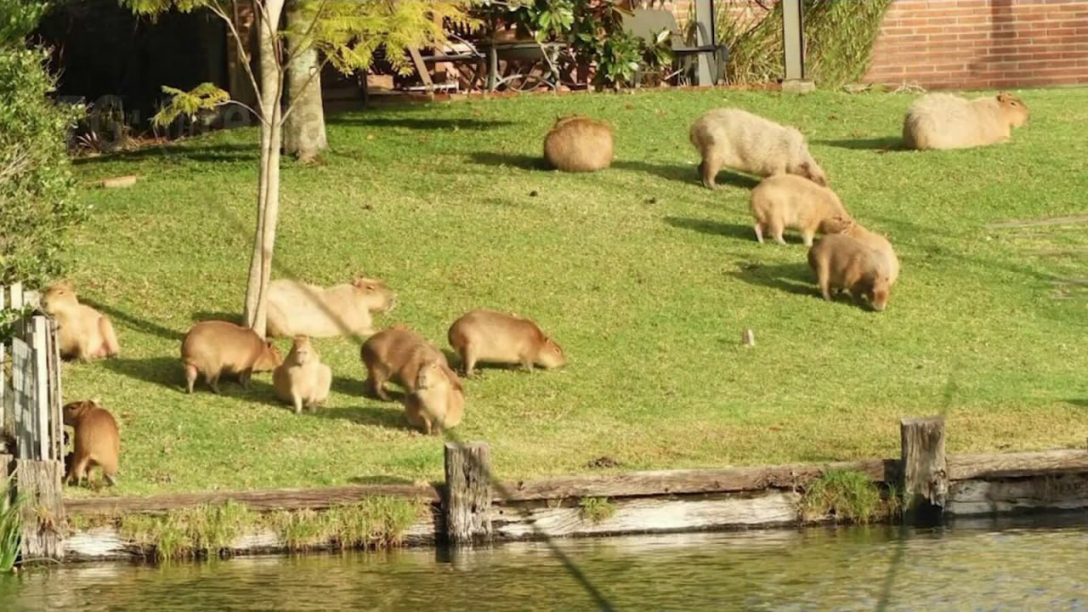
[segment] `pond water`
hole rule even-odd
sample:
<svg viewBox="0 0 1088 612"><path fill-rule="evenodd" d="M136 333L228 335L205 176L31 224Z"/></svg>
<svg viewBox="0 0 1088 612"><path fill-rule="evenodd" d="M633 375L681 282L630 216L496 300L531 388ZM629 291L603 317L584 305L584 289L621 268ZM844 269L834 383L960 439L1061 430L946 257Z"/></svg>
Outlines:
<svg viewBox="0 0 1088 612"><path fill-rule="evenodd" d="M1015 610L1038 609L1088 610L1088 515L1080 514L1042 525L1017 522L956 522L951 526L932 529L861 527L567 540L554 543L520 543L467 552L423 550L286 557L262 557L156 566L109 563L62 566L0 578L0 610L11 612L50 610L584 610L609 608L620 610L760 610Z"/></svg>

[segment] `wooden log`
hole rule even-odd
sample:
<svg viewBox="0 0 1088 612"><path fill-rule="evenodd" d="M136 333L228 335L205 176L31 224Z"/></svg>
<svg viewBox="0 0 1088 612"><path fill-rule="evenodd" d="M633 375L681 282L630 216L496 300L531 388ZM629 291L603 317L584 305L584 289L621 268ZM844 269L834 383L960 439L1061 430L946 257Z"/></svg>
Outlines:
<svg viewBox="0 0 1088 612"><path fill-rule="evenodd" d="M319 510L334 506L355 503L374 496L406 497L434 502L440 501L439 493L433 485L353 485L349 486L304 489L298 488L231 492L205 492L161 495L146 497L75 498L66 500L66 507L69 513L86 516L113 516L130 513L164 513L174 509L189 508L211 504L220 504L231 501L243 504L255 511L312 509Z"/></svg>
<svg viewBox="0 0 1088 612"><path fill-rule="evenodd" d="M1041 477L991 481L981 480L964 480L953 482L949 493L946 514L957 516L1002 515L1046 511L1078 510L1088 508L1088 474L1067 473Z"/></svg>
<svg viewBox="0 0 1088 612"><path fill-rule="evenodd" d="M804 464L764 467L651 471L507 482L495 485L495 503L503 503L550 499L593 497L607 497L611 498L755 491L771 488L791 490L803 486L831 470L851 470L863 472L875 482L895 482L899 461L887 459L852 462L836 462L824 464Z"/></svg>
<svg viewBox="0 0 1088 612"><path fill-rule="evenodd" d="M950 480L968 480L1031 477L1046 473L1071 473L1088 472L1088 450L1055 450L1039 452L988 454L975 454L951 455L947 457L948 476Z"/></svg>
<svg viewBox="0 0 1088 612"><path fill-rule="evenodd" d="M463 444L448 441L445 445L445 462L446 492L444 503L447 540L453 546L465 546L489 541L492 533L491 518L491 492L489 447L486 443L478 442Z"/></svg>
<svg viewBox="0 0 1088 612"><path fill-rule="evenodd" d="M939 512L945 505L948 489L948 474L945 452L945 433L943 416L915 419L905 419L901 420L902 468L902 492L904 501L909 511L927 514L933 511Z"/></svg>
<svg viewBox="0 0 1088 612"><path fill-rule="evenodd" d="M27 460L23 459L16 462L16 485L23 500L21 511L23 522L23 531L21 553L24 562L51 559L62 560L64 553L61 531L65 519L61 480L63 473L63 466L60 462Z"/></svg>
<svg viewBox="0 0 1088 612"><path fill-rule="evenodd" d="M609 516L596 520L586 515L581 507L502 508L493 517L495 536L502 539L531 539L543 536L552 537L654 533L698 530L796 525L800 520L798 510L801 494L791 491L773 491L753 496L733 494L716 499L690 499L658 498L610 500L612 512Z"/></svg>

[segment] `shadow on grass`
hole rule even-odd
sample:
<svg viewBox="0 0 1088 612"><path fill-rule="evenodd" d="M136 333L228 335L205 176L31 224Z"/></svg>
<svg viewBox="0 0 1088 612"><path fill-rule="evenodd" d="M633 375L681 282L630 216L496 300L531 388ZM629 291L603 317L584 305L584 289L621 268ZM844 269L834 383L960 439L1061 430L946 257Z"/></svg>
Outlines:
<svg viewBox="0 0 1088 612"><path fill-rule="evenodd" d="M612 163L612 168L653 175L668 180L699 186L700 185L698 171L687 165L673 164L662 164L639 161L624 160Z"/></svg>
<svg viewBox="0 0 1088 612"><path fill-rule="evenodd" d="M328 419L343 419L358 424L376 426L390 429L411 430L404 414L403 405L399 402L380 402L380 400L368 400L367 405L344 407L332 409L322 408L313 413L316 417ZM399 394L390 393L391 398Z"/></svg>
<svg viewBox="0 0 1088 612"><path fill-rule="evenodd" d="M340 115L329 119L328 123L334 125L346 125L364 127L389 128L400 128L429 131L436 130L487 130L511 125L515 122L503 120L496 120L490 121L484 120L457 118L444 119L428 118L391 117L370 117L358 114Z"/></svg>
<svg viewBox="0 0 1088 612"><path fill-rule="evenodd" d="M825 140L821 140L813 141L812 144L824 145L839 148L854 150L870 150L880 152L897 152L910 150L905 147L901 138L897 137L885 137L881 138L855 139Z"/></svg>
<svg viewBox="0 0 1088 612"><path fill-rule="evenodd" d="M259 150L256 142L241 144L210 144L206 145L190 144L177 144L165 146L155 145L101 156L78 158L72 161L75 166L117 162L139 162L151 159L169 159L174 161L223 163L228 162L241 162L256 163L259 158Z"/></svg>
<svg viewBox="0 0 1088 612"><path fill-rule="evenodd" d="M132 379L159 386L181 393L186 393L186 383L184 370L179 357L157 357L142 359L129 359L121 357L99 361L104 368ZM271 372L253 373L248 390L243 388L234 375L224 374L219 381L219 386L223 396L266 403L276 401L274 391L270 382ZM202 375L198 375L193 394L200 393L213 394Z"/></svg>
<svg viewBox="0 0 1088 612"><path fill-rule="evenodd" d="M551 171L542 157L520 154L511 154L492 152L476 152L471 154L472 163L495 166L505 166L514 167L526 170Z"/></svg>
<svg viewBox="0 0 1088 612"><path fill-rule="evenodd" d="M194 323L213 320L230 322L239 325L243 325L243 319L241 314L232 312L208 311L199 311L191 313L190 320Z"/></svg>
<svg viewBox="0 0 1088 612"><path fill-rule="evenodd" d="M708 219L699 219L669 216L664 218L665 222L673 227L695 231L710 235L731 237L740 240L754 241L754 231L751 226L724 223Z"/></svg>
<svg viewBox="0 0 1088 612"><path fill-rule="evenodd" d="M1088 399L1067 399L1066 402L1073 405L1084 408L1088 408Z"/></svg>
<svg viewBox="0 0 1088 612"><path fill-rule="evenodd" d="M823 299L815 284L811 270L806 263L795 263L770 265L750 264L738 264L738 269L727 274L749 284L771 288L798 295L802 295Z"/></svg>
<svg viewBox="0 0 1088 612"><path fill-rule="evenodd" d="M114 321L123 322L125 326L145 334L154 335L167 340L182 341L184 333L163 326L146 319L140 318L118 309L81 296L80 301L108 316ZM119 340L124 349L124 340L122 336Z"/></svg>

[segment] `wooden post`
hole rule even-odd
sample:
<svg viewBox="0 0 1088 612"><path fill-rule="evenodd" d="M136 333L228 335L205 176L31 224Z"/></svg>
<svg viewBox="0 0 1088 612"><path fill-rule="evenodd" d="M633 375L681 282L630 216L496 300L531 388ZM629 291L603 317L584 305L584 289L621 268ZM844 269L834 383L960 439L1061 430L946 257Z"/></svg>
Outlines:
<svg viewBox="0 0 1088 612"><path fill-rule="evenodd" d="M61 529L65 519L62 495L62 481L63 465L55 461L18 460L16 469L18 493L23 496L23 505L21 511L23 522L23 534L21 552L23 560L62 559L64 552Z"/></svg>
<svg viewBox="0 0 1088 612"><path fill-rule="evenodd" d="M46 339L48 326L44 316L33 316L32 321L32 345L34 357L35 388L34 399L34 407L37 419L37 447L39 460L49 460L53 458L52 454L51 433L51 407L49 394L48 357L49 352Z"/></svg>
<svg viewBox="0 0 1088 612"><path fill-rule="evenodd" d="M945 505L949 487L945 450L945 432L943 416L901 420L902 495L908 514L914 515L916 520L929 520L939 517Z"/></svg>
<svg viewBox="0 0 1088 612"><path fill-rule="evenodd" d="M697 29L697 47L717 45L716 34L716 26L714 14L714 0L695 0L695 14L696 22L703 25L702 29ZM716 51L713 55L701 52L697 56L696 84L703 86L716 85L715 81L719 75L718 56ZM704 37L704 31L709 39Z"/></svg>
<svg viewBox="0 0 1088 612"><path fill-rule="evenodd" d="M444 502L446 517L446 532L449 543L455 546L469 546L473 544L489 542L492 534L490 507L492 495L491 489L489 447L485 442L475 442L464 444L448 441L445 445L445 468L446 488Z"/></svg>
<svg viewBox="0 0 1088 612"><path fill-rule="evenodd" d="M30 346L19 338L12 338L12 388L15 435L17 448L17 457L21 459L28 459L33 456L36 424L33 413L34 389L35 382L33 374L33 352Z"/></svg>

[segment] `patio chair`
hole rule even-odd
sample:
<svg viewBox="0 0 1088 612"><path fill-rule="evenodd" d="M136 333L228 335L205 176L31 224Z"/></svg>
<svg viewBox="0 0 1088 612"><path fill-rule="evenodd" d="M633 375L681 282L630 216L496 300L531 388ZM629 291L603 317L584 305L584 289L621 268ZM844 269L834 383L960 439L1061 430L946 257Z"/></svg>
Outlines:
<svg viewBox="0 0 1088 612"><path fill-rule="evenodd" d="M717 83L721 77L723 69L728 58L728 46L717 44L714 38L713 25L708 29L705 24L698 22L694 24L698 30L702 40L715 41L710 44L693 46L686 41L672 12L667 10L647 9L636 9L624 18L624 27L631 35L653 42L662 30L671 31L671 44L673 53L676 58L685 62L685 67L690 64L692 58L701 54L709 55L712 82Z"/></svg>

